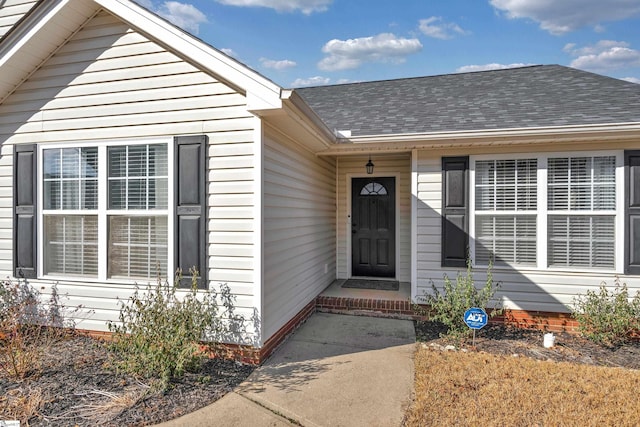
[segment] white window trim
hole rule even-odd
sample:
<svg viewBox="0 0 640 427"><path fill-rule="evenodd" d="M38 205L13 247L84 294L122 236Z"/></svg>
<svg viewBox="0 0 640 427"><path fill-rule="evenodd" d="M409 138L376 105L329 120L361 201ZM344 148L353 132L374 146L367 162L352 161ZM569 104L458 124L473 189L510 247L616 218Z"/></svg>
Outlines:
<svg viewBox="0 0 640 427"><path fill-rule="evenodd" d="M98 216L98 277L78 276L70 276L54 274L44 274L44 233L39 232L37 238L37 252L38 256L37 269L37 277L45 279L68 282L129 284L142 281L138 278L108 278L108 214L123 214L129 216L167 215L167 226L168 230L167 243L167 273L172 275L175 270L174 261L174 214L175 214L173 169L175 164L173 137L162 137L158 138L146 138L119 140L81 141L73 141L61 143L52 143L38 144L38 153L37 216L38 224L43 224L43 217L48 212L43 209L44 193L43 179L44 175L43 151L49 149L98 147L98 209L90 211ZM168 200L167 209L148 211L144 210L107 210L108 172L108 166L107 147L133 145L146 145L148 144L166 144L168 157ZM88 213L82 210L70 210L62 212L55 212L50 214L83 213ZM141 280L155 282L154 278ZM166 278L172 282L173 277Z"/></svg>
<svg viewBox="0 0 640 427"><path fill-rule="evenodd" d="M615 156L615 174L616 182L615 205L615 256L615 269L588 268L588 273L623 274L624 270L624 196L625 192L624 169L624 152L620 150L608 150L606 151L582 151L502 154L470 156L469 175L469 252L474 267L488 267L484 264L476 264L475 249L476 236L475 223L476 212L475 205L475 167L476 161L489 160L502 160L537 159L538 163L537 178L538 182L537 211L522 211L522 213L531 213L537 215L537 266L516 265L494 266L494 270L506 269L524 271L549 271L547 255L547 221L549 212L547 208L547 166L549 158L564 157L586 157ZM585 272L584 266L579 269L569 267L553 267L553 271L566 272ZM583 215L603 213L603 211L580 211Z"/></svg>

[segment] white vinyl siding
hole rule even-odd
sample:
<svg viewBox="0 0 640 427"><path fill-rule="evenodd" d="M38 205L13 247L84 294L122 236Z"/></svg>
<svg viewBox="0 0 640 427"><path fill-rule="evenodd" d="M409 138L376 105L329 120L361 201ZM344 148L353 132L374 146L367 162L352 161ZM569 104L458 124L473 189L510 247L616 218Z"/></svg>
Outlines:
<svg viewBox="0 0 640 427"><path fill-rule="evenodd" d="M325 157L318 157L302 145L275 133L268 133L264 149L264 250L263 306L264 310L264 339L268 338L299 312L336 278L335 249L335 160Z"/></svg>
<svg viewBox="0 0 640 427"><path fill-rule="evenodd" d="M35 143L44 148L79 141L85 146L106 141L137 141L141 143L181 135L208 134L207 161L207 233L208 279L212 289L227 283L235 297L235 313L247 318L247 336L241 341L252 342L254 334L254 250L255 193L254 170L254 130L256 117L246 110L246 96L186 62L106 12L101 12L81 29L0 105L0 138L2 153L0 157L0 269L7 277L12 273L12 144ZM132 280L90 282L73 280L69 276L56 280L60 294L68 295L67 307L83 305L83 313L75 313L81 329L106 330L106 321L117 320L118 300L126 300L134 289ZM153 236L140 234L142 225L127 228L128 239L153 241ZM50 292L53 281L32 279L31 283ZM172 231L172 219L170 214L166 226ZM128 215L132 212L119 211L117 216ZM107 228L108 222L98 226ZM139 257L150 257L148 252Z"/></svg>
<svg viewBox="0 0 640 427"><path fill-rule="evenodd" d="M371 161L375 164L373 176L382 177L396 177L396 278L401 282L411 282L411 162L409 154L385 154L378 156L373 156ZM351 272L349 267L351 258L350 247L351 230L350 219L351 179L355 177L367 177L365 166L368 160L368 156L355 156L338 158L337 187L337 277L342 279L351 277Z"/></svg>

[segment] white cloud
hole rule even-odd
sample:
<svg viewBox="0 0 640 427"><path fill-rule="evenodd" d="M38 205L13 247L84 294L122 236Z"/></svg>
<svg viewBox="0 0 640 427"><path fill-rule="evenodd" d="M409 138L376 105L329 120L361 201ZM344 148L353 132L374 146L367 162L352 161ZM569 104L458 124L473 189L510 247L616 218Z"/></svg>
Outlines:
<svg viewBox="0 0 640 427"><path fill-rule="evenodd" d="M421 19L419 22L419 28L422 33L427 36L440 39L450 39L457 35L463 35L468 33L455 23L444 22L441 17L432 16L432 17L425 19Z"/></svg>
<svg viewBox="0 0 640 427"><path fill-rule="evenodd" d="M158 10L158 14L179 27L194 34L198 34L199 30L199 25L207 22L207 19L204 13L203 13L194 6L190 4L181 3L176 1L167 1L162 4Z"/></svg>
<svg viewBox="0 0 640 427"><path fill-rule="evenodd" d="M296 79L295 81L291 83L291 87L316 86L326 85L330 83L330 78L319 76L315 76L306 79L300 78Z"/></svg>
<svg viewBox="0 0 640 427"><path fill-rule="evenodd" d="M198 34L199 30L199 25L207 22L206 15L194 6L192 4L182 3L175 1L164 1L160 6L156 7L154 3L150 0L134 0L140 5L156 13L170 22L179 27L194 34Z"/></svg>
<svg viewBox="0 0 640 427"><path fill-rule="evenodd" d="M606 31L606 27L600 24L598 24L594 26L594 31L597 33L604 33Z"/></svg>
<svg viewBox="0 0 640 427"><path fill-rule="evenodd" d="M339 78L336 82L336 84L341 84L358 83L362 81L360 80L355 80L344 78L340 79Z"/></svg>
<svg viewBox="0 0 640 427"><path fill-rule="evenodd" d="M286 69L294 67L298 64L294 61L288 60L273 60L265 58L260 58L260 62L264 67L280 71Z"/></svg>
<svg viewBox="0 0 640 427"><path fill-rule="evenodd" d="M231 57L237 58L236 57L238 56L236 52L232 49L228 48L222 48L221 51L222 52L227 55Z"/></svg>
<svg viewBox="0 0 640 427"><path fill-rule="evenodd" d="M630 77L622 78L622 80L623 80L634 83L639 84L640 84L640 78Z"/></svg>
<svg viewBox="0 0 640 427"><path fill-rule="evenodd" d="M405 62L405 56L418 52L422 49L422 45L418 39L399 38L390 33L383 33L375 36L344 40L333 39L326 43L321 50L328 55L318 63L318 67L322 70L327 71L332 71L358 68L362 63L369 62L383 62L400 63Z"/></svg>
<svg viewBox="0 0 640 427"><path fill-rule="evenodd" d="M510 0L490 0L491 5L500 10L510 19L527 18L539 23L541 28L555 35L563 34L587 26L593 26L597 31L602 30L598 23L622 20L640 13L640 2L635 0Z"/></svg>
<svg viewBox="0 0 640 427"><path fill-rule="evenodd" d="M303 13L308 15L314 12L322 12L326 11L333 0L215 0L219 3L226 5L245 7L261 7L270 8L280 12L294 12L299 10Z"/></svg>
<svg viewBox="0 0 640 427"><path fill-rule="evenodd" d="M640 51L630 48L627 42L607 40L602 40L594 45L579 47L575 44L571 43L566 45L563 50L575 58L570 64L571 67L598 72L604 72L617 69L633 67L640 67Z"/></svg>
<svg viewBox="0 0 640 427"><path fill-rule="evenodd" d="M520 63L504 64L492 63L481 65L468 65L460 67L455 72L461 73L483 71L506 69L522 67L534 65L535 64Z"/></svg>

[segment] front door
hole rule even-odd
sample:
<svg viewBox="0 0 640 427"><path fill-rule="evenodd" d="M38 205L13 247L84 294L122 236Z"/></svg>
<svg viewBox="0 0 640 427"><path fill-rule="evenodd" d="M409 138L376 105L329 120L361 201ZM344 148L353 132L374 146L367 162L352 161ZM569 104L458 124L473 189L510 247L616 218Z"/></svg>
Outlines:
<svg viewBox="0 0 640 427"><path fill-rule="evenodd" d="M352 276L395 277L395 177L377 177L375 178L352 178L352 216L351 221L352 243Z"/></svg>

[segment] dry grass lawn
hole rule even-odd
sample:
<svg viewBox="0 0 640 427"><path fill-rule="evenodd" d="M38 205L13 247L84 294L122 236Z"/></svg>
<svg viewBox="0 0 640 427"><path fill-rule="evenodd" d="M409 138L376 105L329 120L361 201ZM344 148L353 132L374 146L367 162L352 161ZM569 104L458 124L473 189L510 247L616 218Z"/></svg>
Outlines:
<svg viewBox="0 0 640 427"><path fill-rule="evenodd" d="M640 426L640 371L620 368L599 367L562 362L538 361L524 357L501 356L485 353L445 352L419 346L415 356L415 400L408 412L406 420L406 426L508 426Z"/></svg>

